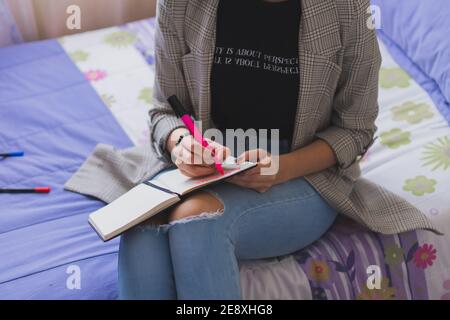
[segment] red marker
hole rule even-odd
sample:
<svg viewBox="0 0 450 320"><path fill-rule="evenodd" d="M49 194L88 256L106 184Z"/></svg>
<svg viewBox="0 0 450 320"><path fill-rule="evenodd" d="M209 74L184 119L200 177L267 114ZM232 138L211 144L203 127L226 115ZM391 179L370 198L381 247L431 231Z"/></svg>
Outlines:
<svg viewBox="0 0 450 320"><path fill-rule="evenodd" d="M200 131L195 125L192 118L176 96L172 94L172 96L168 98L168 101L177 116L181 119L195 139L205 148L211 151L213 156L215 157L214 150L210 148L208 142L205 140ZM224 175L224 171L221 164L219 160L215 158L215 166L217 171L222 175Z"/></svg>
<svg viewBox="0 0 450 320"><path fill-rule="evenodd" d="M37 188L25 189L4 189L0 188L0 193L11 193L15 194L24 193L36 193L47 194L51 192L51 188L49 187L35 187Z"/></svg>

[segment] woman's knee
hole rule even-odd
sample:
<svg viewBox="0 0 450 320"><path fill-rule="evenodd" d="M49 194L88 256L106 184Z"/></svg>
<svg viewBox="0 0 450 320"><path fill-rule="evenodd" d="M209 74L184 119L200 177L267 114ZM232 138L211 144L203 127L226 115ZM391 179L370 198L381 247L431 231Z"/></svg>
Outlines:
<svg viewBox="0 0 450 320"><path fill-rule="evenodd" d="M214 196L208 192L200 191L190 196L182 202L175 206L173 210L169 213L168 218L169 222L181 220L189 217L198 216L204 213L212 213L219 212L224 210L224 206L222 202Z"/></svg>

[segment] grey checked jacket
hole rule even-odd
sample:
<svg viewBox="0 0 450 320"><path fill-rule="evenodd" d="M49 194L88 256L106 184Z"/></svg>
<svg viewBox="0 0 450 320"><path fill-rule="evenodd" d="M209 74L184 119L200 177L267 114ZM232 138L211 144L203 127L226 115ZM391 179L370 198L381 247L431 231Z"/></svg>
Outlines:
<svg viewBox="0 0 450 320"><path fill-rule="evenodd" d="M377 232L388 234L398 233L416 229L426 229L440 233L437 227L419 210L399 196L360 176L359 160L371 145L376 130L375 121L378 114L378 75L381 59L375 32L367 27L369 0L299 0L301 4L301 14L299 40L300 87L292 146L292 151L319 139L326 141L334 151L338 162L337 166L304 177L322 196L336 210ZM154 92L154 106L150 112L150 120L153 148L167 164L168 158L164 147L171 130L184 125L175 116L165 101L168 96L176 94L185 105L190 106L206 130L212 126L210 107L210 78L215 46L216 16L219 0L159 0L157 12L156 57L156 78ZM130 158L115 154L113 169L117 173ZM88 160L80 171L82 176L89 175L92 159L105 157L104 148L101 155L94 153L93 158ZM65 187L77 191L82 190L80 176L75 176ZM136 176L132 165L127 167L131 176ZM124 180L127 175L122 172L121 176Z"/></svg>
<svg viewBox="0 0 450 320"><path fill-rule="evenodd" d="M396 233L418 228L435 229L431 222L416 208L400 197L365 179L360 178L359 160L373 142L373 138L376 128L374 123L378 113L377 97L378 93L378 73L381 60L375 32L367 27L367 22L370 17L366 12L370 4L368 0L301 0L302 13L299 37L300 87L292 150L298 149L318 138L325 140L333 149L339 162L338 166L304 177L337 210L380 233ZM216 16L219 0L160 0L158 6L157 61L155 100L160 102L150 111L153 138L157 143L157 149L163 152L167 136L173 129L182 125L165 103L166 97L176 93L184 104L191 106L205 129L213 126L210 116L210 77L215 45Z"/></svg>

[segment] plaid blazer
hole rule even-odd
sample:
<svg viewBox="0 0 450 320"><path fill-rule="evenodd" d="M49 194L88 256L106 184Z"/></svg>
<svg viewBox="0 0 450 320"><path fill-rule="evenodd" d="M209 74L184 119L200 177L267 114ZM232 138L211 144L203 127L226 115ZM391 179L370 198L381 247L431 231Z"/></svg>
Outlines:
<svg viewBox="0 0 450 320"><path fill-rule="evenodd" d="M323 139L332 147L338 161L338 165L323 171L304 177L322 196L335 209L375 231L387 234L397 233L415 229L428 229L438 233L438 229L422 212L397 195L360 176L359 160L371 145L376 128L374 123L378 114L378 75L381 59L375 32L367 27L369 0L300 0L302 11L299 35L300 88L292 146L293 150L303 147L316 139ZM175 116L166 102L166 97L176 94L184 104L190 106L205 129L212 127L210 107L210 77L215 47L216 17L219 0L159 0L157 11L156 50L156 74L154 94L154 106L149 113L152 136L156 150L167 157L164 147L169 134L172 130L183 125Z"/></svg>

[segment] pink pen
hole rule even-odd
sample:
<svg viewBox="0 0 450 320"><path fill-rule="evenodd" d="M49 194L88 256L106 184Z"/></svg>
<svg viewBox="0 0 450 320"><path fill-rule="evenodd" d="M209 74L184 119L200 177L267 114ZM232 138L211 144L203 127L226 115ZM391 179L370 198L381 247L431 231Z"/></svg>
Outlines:
<svg viewBox="0 0 450 320"><path fill-rule="evenodd" d="M177 116L181 119L195 139L205 148L211 151L213 156L215 157L214 149L210 148L209 144L204 138L201 133L195 125L193 120L189 113L176 96L172 94L172 96L168 98L168 101ZM224 175L224 171L220 162L216 157L215 159L215 166L218 172L222 175Z"/></svg>

